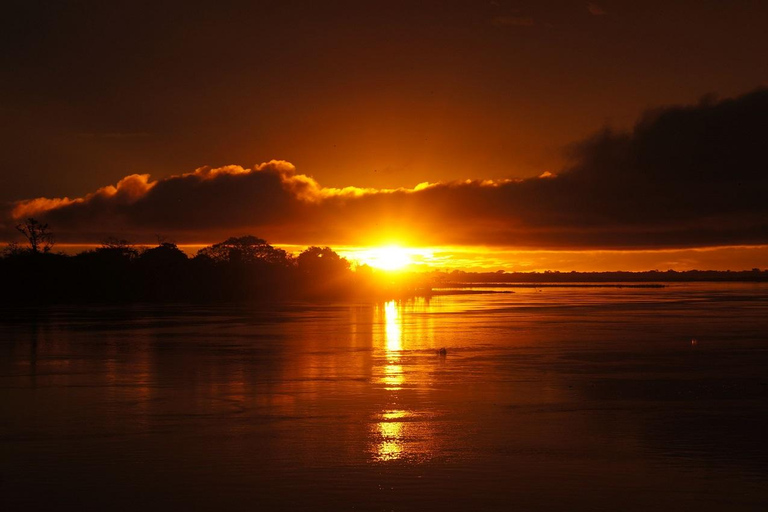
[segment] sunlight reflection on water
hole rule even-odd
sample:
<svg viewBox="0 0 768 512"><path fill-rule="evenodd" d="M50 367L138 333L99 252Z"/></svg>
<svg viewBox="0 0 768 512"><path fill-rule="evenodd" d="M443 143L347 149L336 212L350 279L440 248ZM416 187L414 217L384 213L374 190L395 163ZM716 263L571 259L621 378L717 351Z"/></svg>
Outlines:
<svg viewBox="0 0 768 512"><path fill-rule="evenodd" d="M387 386L386 389L393 391L399 390L405 381L403 367L399 364L403 347L402 330L401 321L398 310L399 307L396 301L390 301L384 304L383 313L383 321L385 325L385 343L384 347L386 362L382 382ZM382 313L380 306L379 313Z"/></svg>
<svg viewBox="0 0 768 512"><path fill-rule="evenodd" d="M398 303L393 300L384 304L383 312L385 327L385 350L386 364L384 368L384 376L382 380L387 391L396 391L400 390L405 381L403 367L399 364L400 358L400 352L403 348L401 320L398 311ZM403 422L393 420L405 418L408 414L405 410L382 411L380 422L376 424L376 433L381 438L375 451L374 460L379 461L389 461L399 459L404 451Z"/></svg>
<svg viewBox="0 0 768 512"><path fill-rule="evenodd" d="M405 325L403 312L404 306L402 302L390 301L378 307L379 321L384 324L383 340L375 344L377 359L384 363L383 369L373 371L381 371L382 377L380 381L386 393L386 407L377 417L371 426L372 443L374 447L371 459L375 462L385 462L403 459L413 461L426 461L432 456L435 445L429 422L425 420L426 414L401 408L401 394L406 386L412 389L417 383L409 383L407 375L419 377L418 374L427 373L428 361L434 361L430 354L420 353L421 342L431 338L425 331L423 323L411 322ZM429 311L429 305L422 300L415 307L422 312ZM412 310L415 304L411 303Z"/></svg>
<svg viewBox="0 0 768 512"><path fill-rule="evenodd" d="M768 286L690 286L655 289L519 289L514 294L460 295L371 304L282 305L266 308L61 308L7 322L0 317L0 481L1 510L69 508L111 509L118 500L134 509L159 510L172 501L191 509L238 510L246 501L270 510L348 509L371 510L506 510L511 502L526 510L606 510L629 503L625 510L715 510L725 502L730 510L765 510L768 449L762 441L768 420Z"/></svg>

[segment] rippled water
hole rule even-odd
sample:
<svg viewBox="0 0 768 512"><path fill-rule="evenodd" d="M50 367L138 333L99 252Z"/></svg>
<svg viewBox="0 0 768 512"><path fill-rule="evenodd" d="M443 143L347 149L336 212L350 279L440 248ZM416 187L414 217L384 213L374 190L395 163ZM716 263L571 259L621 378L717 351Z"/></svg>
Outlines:
<svg viewBox="0 0 768 512"><path fill-rule="evenodd" d="M768 509L768 290L765 285L680 285L659 289L566 288L518 289L513 293L448 296L378 304L342 303L329 305L287 304L270 307L53 308L43 311L2 311L0 326L0 509L5 510L145 510L178 509L201 510L618 510L764 510Z"/></svg>

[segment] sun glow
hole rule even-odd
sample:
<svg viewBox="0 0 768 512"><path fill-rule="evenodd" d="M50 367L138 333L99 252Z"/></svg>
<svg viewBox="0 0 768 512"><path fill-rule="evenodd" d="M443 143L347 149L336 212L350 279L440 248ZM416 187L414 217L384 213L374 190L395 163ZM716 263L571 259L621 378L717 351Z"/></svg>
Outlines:
<svg viewBox="0 0 768 512"><path fill-rule="evenodd" d="M426 264L431 263L434 257L432 249L416 248L407 248L396 245L388 245L384 246L363 248L351 248L339 250L344 256L360 264L364 264L377 269L388 271L398 271L412 268L422 267Z"/></svg>
<svg viewBox="0 0 768 512"><path fill-rule="evenodd" d="M363 250L359 255L361 262L373 267L388 271L400 270L412 263L411 257L407 250L397 246L380 247Z"/></svg>

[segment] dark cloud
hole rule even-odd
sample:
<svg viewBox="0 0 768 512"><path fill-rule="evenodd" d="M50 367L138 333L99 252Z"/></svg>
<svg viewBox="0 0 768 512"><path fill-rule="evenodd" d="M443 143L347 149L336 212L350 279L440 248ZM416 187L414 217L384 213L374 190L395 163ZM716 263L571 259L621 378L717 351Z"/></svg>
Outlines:
<svg viewBox="0 0 768 512"><path fill-rule="evenodd" d="M152 181L148 175L133 175L80 199L35 199L12 204L4 219L6 237L10 237L15 219L32 216L50 223L63 241L80 242L98 241L108 234L132 235L137 239L151 239L155 233L164 233L184 242L210 242L226 236L250 232L278 243L361 244L389 235L424 244L477 244L545 248L665 248L768 243L768 156L764 147L768 136L768 90L759 90L737 98L721 101L706 99L694 106L664 108L648 112L629 133L606 130L572 147L572 164L560 172L526 180L467 181L418 185L413 189L324 188L312 178L298 173L291 164L277 160L248 169L233 165L217 169L203 168L188 174Z"/></svg>

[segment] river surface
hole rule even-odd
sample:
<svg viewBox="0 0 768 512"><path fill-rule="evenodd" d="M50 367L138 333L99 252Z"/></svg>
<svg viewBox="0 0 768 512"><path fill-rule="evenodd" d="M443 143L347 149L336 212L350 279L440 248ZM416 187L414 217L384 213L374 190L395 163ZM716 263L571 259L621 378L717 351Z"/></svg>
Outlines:
<svg viewBox="0 0 768 512"><path fill-rule="evenodd" d="M672 284L665 288L511 288L514 293L466 294L381 303L285 304L263 307L72 307L0 311L0 510L519 510L626 510L768 511L768 285Z"/></svg>

